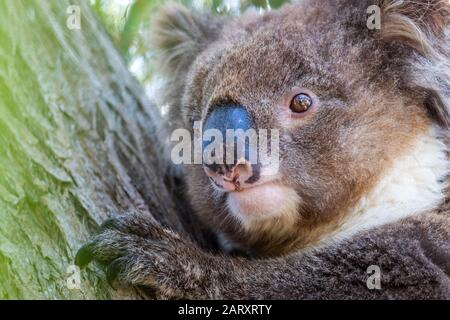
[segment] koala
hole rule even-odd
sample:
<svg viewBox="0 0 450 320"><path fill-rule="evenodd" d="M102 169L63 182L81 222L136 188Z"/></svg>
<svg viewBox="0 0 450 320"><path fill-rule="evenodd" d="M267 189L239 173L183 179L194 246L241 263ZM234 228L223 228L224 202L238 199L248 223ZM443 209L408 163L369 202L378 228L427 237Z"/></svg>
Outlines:
<svg viewBox="0 0 450 320"><path fill-rule="evenodd" d="M450 234L449 197L450 59L450 3L446 0L302 0L262 14L249 12L237 17L220 17L192 11L178 5L166 5L158 14L155 24L155 43L160 53L160 72L168 80L161 99L169 105L168 125L193 131L194 120L223 132L230 128L276 129L279 133L279 168L275 174L267 175L265 164L234 160L222 163L182 165L179 172L186 186L186 196L195 215L227 244L223 250L207 250L175 231L161 225L151 217L133 213L107 221L96 236L77 253L76 262L82 267L93 261L105 266L107 278L122 285L144 288L159 298L226 299L450 299ZM381 28L371 28L367 19L379 9ZM374 267L380 271L379 283L374 289L369 280Z"/></svg>

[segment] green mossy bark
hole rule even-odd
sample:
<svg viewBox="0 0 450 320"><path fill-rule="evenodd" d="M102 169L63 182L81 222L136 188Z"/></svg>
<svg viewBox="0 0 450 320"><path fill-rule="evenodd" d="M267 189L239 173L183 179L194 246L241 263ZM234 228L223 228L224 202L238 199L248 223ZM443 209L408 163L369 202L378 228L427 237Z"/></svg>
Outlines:
<svg viewBox="0 0 450 320"><path fill-rule="evenodd" d="M124 210L137 210L148 211L172 225L177 223L170 194L164 184L161 172L163 166L158 157L160 147L157 138L162 122L157 108L147 100L139 85L126 69L121 58L91 11L88 2L59 0L0 0L0 299L98 299L136 297L133 292L111 290L104 280L102 273L94 267L82 272L80 289L69 289L67 282L71 275L66 272L73 263L74 253L89 237L101 221ZM81 8L81 30L71 30L66 26L67 8L74 4Z"/></svg>

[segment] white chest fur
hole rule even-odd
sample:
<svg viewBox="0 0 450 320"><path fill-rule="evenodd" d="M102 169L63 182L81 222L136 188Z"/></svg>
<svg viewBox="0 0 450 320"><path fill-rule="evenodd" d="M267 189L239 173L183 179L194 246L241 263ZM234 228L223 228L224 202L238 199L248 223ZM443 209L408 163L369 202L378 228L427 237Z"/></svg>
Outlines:
<svg viewBox="0 0 450 320"><path fill-rule="evenodd" d="M332 237L334 241L347 238L360 231L399 220L406 217L426 212L435 208L440 204L444 197L444 191L447 181L446 177L449 173L450 167L446 152L446 145L438 139L435 128L431 128L427 133L419 137L410 151L395 161L391 169L380 180L369 194L362 198L337 231Z"/></svg>

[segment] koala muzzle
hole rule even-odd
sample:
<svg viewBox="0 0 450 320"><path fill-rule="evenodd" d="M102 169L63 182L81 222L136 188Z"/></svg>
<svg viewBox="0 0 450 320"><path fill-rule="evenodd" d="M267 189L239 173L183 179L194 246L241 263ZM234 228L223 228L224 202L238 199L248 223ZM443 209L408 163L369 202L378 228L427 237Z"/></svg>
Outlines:
<svg viewBox="0 0 450 320"><path fill-rule="evenodd" d="M203 133L205 138L205 133L209 130L214 130L214 139L203 139L203 151L214 142L216 149L212 148L212 154L216 156L213 160L204 158L203 165L206 173L214 184L220 189L227 191L239 191L259 180L260 176L260 164L258 163L257 146L257 134L253 124L252 118L245 108L241 106L218 106L213 109L206 119L203 125ZM222 139L221 143L216 142L217 133ZM221 152L220 156L217 151Z"/></svg>

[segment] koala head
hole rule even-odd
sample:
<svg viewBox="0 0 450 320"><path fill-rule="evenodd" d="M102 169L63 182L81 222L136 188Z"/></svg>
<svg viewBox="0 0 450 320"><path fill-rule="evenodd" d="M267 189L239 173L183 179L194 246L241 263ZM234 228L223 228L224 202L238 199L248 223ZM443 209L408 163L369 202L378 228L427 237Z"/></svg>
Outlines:
<svg viewBox="0 0 450 320"><path fill-rule="evenodd" d="M236 161L222 165L186 165L184 170L191 202L197 213L214 228L226 234L243 247L260 254L278 254L317 243L340 230L352 216L362 215L369 195L377 192L377 205L387 203L394 192L379 187L381 182L395 167L407 180L408 170L399 161L414 152L421 154L428 147L433 157L445 158L439 136L449 128L450 87L449 36L448 22L450 7L447 1L347 0L337 1L305 0L262 14L248 13L236 18L226 18L191 12L182 6L168 5L156 17L155 42L161 53L161 71L168 81L163 98L170 108L170 121L173 128L182 127L191 130L194 120L220 131L230 128L278 130L279 134L279 166L276 174L264 175L265 166ZM381 30L368 27L368 19L379 10ZM431 179L442 179L440 171Z"/></svg>

